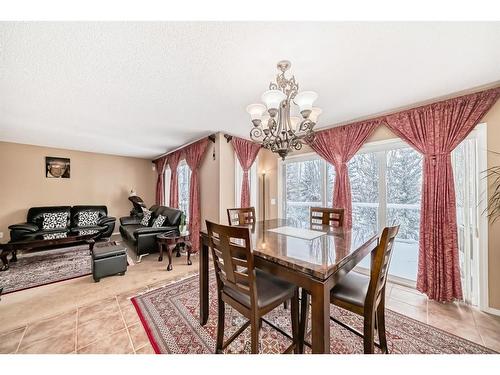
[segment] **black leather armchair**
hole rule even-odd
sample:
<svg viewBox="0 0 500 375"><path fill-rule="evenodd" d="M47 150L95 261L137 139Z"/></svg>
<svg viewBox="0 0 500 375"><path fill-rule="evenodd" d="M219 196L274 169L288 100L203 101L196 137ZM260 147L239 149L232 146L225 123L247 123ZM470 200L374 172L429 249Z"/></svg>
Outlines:
<svg viewBox="0 0 500 375"><path fill-rule="evenodd" d="M18 241L23 241L33 239L47 233L54 233L69 232L73 230L86 229L98 229L103 231L97 239L110 237L114 229L116 218L107 216L107 210L106 206L52 206L48 207L33 207L28 210L26 223L14 224L9 226L11 242ZM43 229L43 217L44 213L58 213L61 212L66 212L68 217L65 228L51 229ZM82 227L78 226L78 215L84 211L98 211L99 216L97 225Z"/></svg>
<svg viewBox="0 0 500 375"><path fill-rule="evenodd" d="M136 251L138 259L147 254L157 251L156 235L163 233L170 233L179 234L179 227L181 222L182 212L181 210L163 206L153 205L150 209L152 212L152 216L149 223L151 225L160 214L166 217L166 219L162 227L153 228L152 226L142 226L140 217L130 216L120 218L120 231L122 238L133 246Z"/></svg>

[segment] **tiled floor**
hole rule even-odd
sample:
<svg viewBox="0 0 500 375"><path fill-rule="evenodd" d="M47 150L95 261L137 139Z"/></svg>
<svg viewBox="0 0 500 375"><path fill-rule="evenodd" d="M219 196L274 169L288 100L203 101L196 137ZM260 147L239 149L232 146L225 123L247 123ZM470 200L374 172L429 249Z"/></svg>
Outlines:
<svg viewBox="0 0 500 375"><path fill-rule="evenodd" d="M0 304L1 325L0 332L0 353L129 353L143 354L154 353L146 334L131 302L130 297L180 278L197 271L198 266L197 257L193 257L193 266L187 266L185 257L174 258L174 271L166 272L166 262L158 263L156 254L144 258L142 263L130 266L125 276L105 278L99 283L93 283L90 277L77 279L20 292L2 297ZM488 347L500 352L500 317L489 315L459 303L443 304L430 301L423 295L413 289L391 284L387 288L386 295L388 308Z"/></svg>

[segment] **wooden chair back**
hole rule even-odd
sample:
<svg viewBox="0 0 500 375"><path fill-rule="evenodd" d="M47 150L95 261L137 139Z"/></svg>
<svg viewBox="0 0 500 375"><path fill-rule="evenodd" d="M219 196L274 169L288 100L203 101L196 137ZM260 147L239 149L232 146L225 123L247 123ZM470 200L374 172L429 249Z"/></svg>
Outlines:
<svg viewBox="0 0 500 375"><path fill-rule="evenodd" d="M230 226L241 225L251 225L255 224L256 218L255 211L255 207L247 207L245 208L235 208L227 209L228 220Z"/></svg>
<svg viewBox="0 0 500 375"><path fill-rule="evenodd" d="M399 225L396 226L384 228L377 247L372 251L372 259L370 275L370 281L365 302L365 309L370 310L375 310L384 294L390 263L392 256L395 238L399 230Z"/></svg>
<svg viewBox="0 0 500 375"><path fill-rule="evenodd" d="M310 226L319 225L326 225L331 226L342 227L344 223L344 208L312 207L310 209Z"/></svg>
<svg viewBox="0 0 500 375"><path fill-rule="evenodd" d="M228 226L217 224L206 220L209 243L211 249L215 270L219 294L224 287L233 289L249 296L254 307L257 300L256 295L256 290L254 260L251 248L250 229L245 227Z"/></svg>

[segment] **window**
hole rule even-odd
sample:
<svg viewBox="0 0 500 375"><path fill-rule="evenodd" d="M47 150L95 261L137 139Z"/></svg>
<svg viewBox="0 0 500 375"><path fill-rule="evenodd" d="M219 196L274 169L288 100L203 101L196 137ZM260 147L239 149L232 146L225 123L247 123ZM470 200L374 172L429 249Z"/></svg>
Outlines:
<svg viewBox="0 0 500 375"><path fill-rule="evenodd" d="M366 237L365 232L378 232L385 226L398 222L401 226L395 246L389 274L412 283L416 280L420 216L420 200L422 165L422 156L400 140L366 145L348 162L348 168L351 186L353 217L353 231L356 236ZM332 206L332 192L335 173L334 167L315 154L309 154L291 158L283 163L282 188L282 210L284 217L303 227L309 225L309 208L313 206ZM368 256L360 263L360 267L368 268L370 260Z"/></svg>
<svg viewBox="0 0 500 375"><path fill-rule="evenodd" d="M171 172L170 167L167 165L166 169L165 167L164 178L164 193L165 205L168 206L169 206L170 198L170 190Z"/></svg>
<svg viewBox="0 0 500 375"><path fill-rule="evenodd" d="M184 159L179 164L177 169L178 179L179 209L185 213L186 218L186 222L189 222L189 197L190 183L191 171Z"/></svg>
<svg viewBox="0 0 500 375"><path fill-rule="evenodd" d="M282 195L283 199L282 203L283 217L291 221L296 225L302 227L307 227L309 224L309 208L315 206L320 206L331 205L332 194L334 175L334 168L316 155L314 156L310 156L293 157L283 162L282 171L283 191Z"/></svg>

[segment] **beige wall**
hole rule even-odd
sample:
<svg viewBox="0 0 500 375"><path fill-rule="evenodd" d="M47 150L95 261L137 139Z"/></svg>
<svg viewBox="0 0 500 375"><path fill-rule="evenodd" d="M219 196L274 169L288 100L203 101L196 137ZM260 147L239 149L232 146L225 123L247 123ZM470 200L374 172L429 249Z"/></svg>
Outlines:
<svg viewBox="0 0 500 375"><path fill-rule="evenodd" d="M500 221L496 221L494 224L490 224L488 231L489 267L488 271L489 295L489 303L492 308L500 309L500 225ZM489 167L500 165L500 155L493 153L494 152L500 153L500 99L483 119L487 126L487 138L488 158L487 162Z"/></svg>
<svg viewBox="0 0 500 375"><path fill-rule="evenodd" d="M488 259L489 269L488 274L489 282L489 306L500 310L500 219L495 223L490 225L488 239L489 243L488 250ZM275 218L280 216L277 205L271 207L270 202L271 198L278 196L277 172L278 168L278 158L273 154L266 150L260 154L258 169L259 176L262 174L263 170L267 170L266 191L266 206L267 218ZM487 123L487 146L489 151L494 151L500 153L500 99L481 121ZM369 142L391 139L397 137L386 126L379 126L367 141ZM496 165L500 165L500 155L488 151L488 167ZM295 152L294 154L306 153L312 150L306 146L299 152ZM262 206L262 190L259 193L259 201Z"/></svg>
<svg viewBox="0 0 500 375"><path fill-rule="evenodd" d="M217 133L215 143L210 143L201 166L200 167L200 184L201 206L201 227L206 228L205 220L209 220L221 223L227 223L227 216L226 209L230 207L234 207L235 201L235 164L234 152L231 144L227 142L222 133ZM212 156L215 148L215 160Z"/></svg>
<svg viewBox="0 0 500 375"><path fill-rule="evenodd" d="M227 215L227 208L232 208L240 205L236 203L235 192L235 185L236 181L235 174L235 163L240 163L235 156L234 149L231 143L227 142L222 133L218 133L218 139L220 136L219 149L220 175L219 178L220 183L219 198L219 223L227 223L228 220Z"/></svg>
<svg viewBox="0 0 500 375"><path fill-rule="evenodd" d="M25 221L28 208L35 206L56 205L100 204L108 206L109 215L118 217L128 215L132 205L128 200L128 193L132 187L145 201L147 205L154 204L154 199L156 179L156 172L152 170L152 164L150 160L42 147L11 143L0 142L0 168L2 175L0 186L0 232L4 233L4 240L9 239L8 226L12 224ZM71 179L51 179L45 177L45 156L63 157L71 159Z"/></svg>

